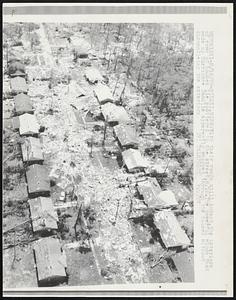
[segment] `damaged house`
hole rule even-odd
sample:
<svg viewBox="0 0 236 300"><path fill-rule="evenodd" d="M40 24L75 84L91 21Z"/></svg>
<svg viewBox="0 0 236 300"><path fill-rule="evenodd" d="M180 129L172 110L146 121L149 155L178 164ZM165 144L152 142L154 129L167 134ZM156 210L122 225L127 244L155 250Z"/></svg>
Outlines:
<svg viewBox="0 0 236 300"><path fill-rule="evenodd" d="M129 172L134 173L132 172L145 171L143 170L147 167L147 163L146 161L143 157L139 150L133 149L130 149L123 151L122 154L123 161L128 171Z"/></svg>
<svg viewBox="0 0 236 300"><path fill-rule="evenodd" d="M101 108L102 114L105 120L111 125L116 125L122 123L126 123L126 124L130 122L130 118L128 114L123 106L118 106L112 103L107 103L101 106Z"/></svg>
<svg viewBox="0 0 236 300"><path fill-rule="evenodd" d="M14 97L14 105L15 115L21 115L25 113L32 114L34 113L34 109L33 109L31 101L29 96L23 93L20 93Z"/></svg>
<svg viewBox="0 0 236 300"><path fill-rule="evenodd" d="M57 230L58 228L57 224L58 220L58 218L57 214L54 209L52 200L51 198L43 197L37 197L39 198L29 199L28 202L30 207L30 211L32 224L33 232L47 232L53 230Z"/></svg>
<svg viewBox="0 0 236 300"><path fill-rule="evenodd" d="M99 83L94 87L94 94L98 101L101 105L106 103L109 102L115 102L115 99L114 99L110 89L109 87L103 84Z"/></svg>
<svg viewBox="0 0 236 300"><path fill-rule="evenodd" d="M113 128L114 132L115 135L118 141L120 146L124 149L133 148L138 148L139 143L138 138L136 131L133 126L122 124L118 125L117 125Z"/></svg>
<svg viewBox="0 0 236 300"><path fill-rule="evenodd" d="M66 281L67 281L66 266L66 258L62 250L60 242L58 239L47 237L48 238L43 238L37 241L34 246L34 253L37 270L37 277L39 286L55 286Z"/></svg>
<svg viewBox="0 0 236 300"><path fill-rule="evenodd" d="M151 208L161 209L164 208L173 208L177 206L179 202L177 202L174 194L170 191L161 191L161 189L156 179L154 178L150 178L144 181L138 182L137 187L138 192L141 197L146 205Z"/></svg>
<svg viewBox="0 0 236 300"><path fill-rule="evenodd" d="M30 164L35 163L40 164L42 163L44 159L42 151L42 146L40 140L40 139L32 137L26 137L21 145L21 148L22 152L23 162Z"/></svg>
<svg viewBox="0 0 236 300"><path fill-rule="evenodd" d="M35 116L35 115L30 114L26 113L19 116L19 131L21 136L37 136L39 132L40 127Z"/></svg>
<svg viewBox="0 0 236 300"><path fill-rule="evenodd" d="M11 88L11 92L14 96L15 95L19 93L26 93L27 95L28 90L28 86L25 79L21 77L17 76L18 77L11 78L10 82Z"/></svg>
<svg viewBox="0 0 236 300"><path fill-rule="evenodd" d="M168 249L171 248L184 248L188 247L191 243L188 237L184 231L181 227L177 219L173 213L174 212L172 212L168 210L161 210L163 211L159 211L154 214L154 224L159 231L160 236L164 246Z"/></svg>
<svg viewBox="0 0 236 300"><path fill-rule="evenodd" d="M26 175L28 187L28 192L30 197L47 196L51 195L50 194L50 181L47 170L43 165L34 164L34 165L29 166L26 172Z"/></svg>

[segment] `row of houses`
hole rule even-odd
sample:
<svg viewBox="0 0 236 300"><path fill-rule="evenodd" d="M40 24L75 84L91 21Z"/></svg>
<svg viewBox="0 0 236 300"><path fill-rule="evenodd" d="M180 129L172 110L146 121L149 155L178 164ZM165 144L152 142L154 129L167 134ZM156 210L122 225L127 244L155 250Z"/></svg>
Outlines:
<svg viewBox="0 0 236 300"><path fill-rule="evenodd" d="M156 178L145 177L145 180L136 183L137 192L140 198L148 208L154 208L155 210L153 222L159 233L163 247L172 250L176 250L177 254L173 257L173 261L182 261L185 256L186 262L185 267L180 268L178 263L177 263L180 274L181 273L193 274L193 264L188 262L188 261L192 262L191 255L188 251L184 251L192 244L185 231L181 227L173 211L178 207L178 202L173 192L169 190L162 190ZM95 96L98 100L103 117L113 128L114 135L117 140L121 150L123 163L129 173L144 172L148 166L148 163L139 150L139 139L136 130L132 124L129 116L124 107L118 105L111 92L109 87L101 82L104 80L99 71L93 68L91 68L85 72L85 76L90 83L94 85L93 91ZM192 281L193 276L183 276L183 281Z"/></svg>
<svg viewBox="0 0 236 300"><path fill-rule="evenodd" d="M10 77L11 94L14 98L14 114L13 121L14 127L22 138L21 146L22 158L26 171L26 177L28 192L28 201L33 233L41 237L46 233L50 235L54 231L58 230L58 217L53 205L52 199L50 197L50 182L47 169L44 165L44 157L42 149L42 145L40 139L40 126L34 114L34 110L32 102L28 94L27 76L24 65L19 59L12 57L8 62L8 74ZM66 267L66 260L60 242L57 238L49 237L40 238L35 244L33 249L36 266L38 282L38 286L51 286L67 280Z"/></svg>

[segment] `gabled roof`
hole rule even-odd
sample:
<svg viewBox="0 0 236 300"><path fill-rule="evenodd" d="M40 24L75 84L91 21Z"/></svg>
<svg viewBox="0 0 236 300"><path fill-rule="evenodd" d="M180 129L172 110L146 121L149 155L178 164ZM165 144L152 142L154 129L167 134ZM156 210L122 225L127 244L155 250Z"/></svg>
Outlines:
<svg viewBox="0 0 236 300"><path fill-rule="evenodd" d="M20 128L20 135L24 135L37 134L39 133L39 129L40 127L35 116L35 115L30 114L26 113L19 116Z"/></svg>
<svg viewBox="0 0 236 300"><path fill-rule="evenodd" d="M122 147L133 147L137 148L139 143L137 135L135 128L129 125L121 124L114 126L114 131L115 135L120 143Z"/></svg>
<svg viewBox="0 0 236 300"><path fill-rule="evenodd" d="M108 102L114 102L115 100L108 86L104 85L105 84L98 83L94 88L94 93L98 100L100 104L104 104Z"/></svg>
<svg viewBox="0 0 236 300"><path fill-rule="evenodd" d="M23 93L27 93L28 89L28 86L24 78L17 76L18 77L11 78L10 84L11 86L11 92L14 94Z"/></svg>
<svg viewBox="0 0 236 300"><path fill-rule="evenodd" d="M180 277L183 282L194 282L194 257L193 253L190 253L186 251L183 251L171 256L171 258L178 272Z"/></svg>
<svg viewBox="0 0 236 300"><path fill-rule="evenodd" d="M37 267L37 271L39 284L41 286L53 285L57 285L59 282L63 282L67 276L65 270L66 262L62 254L60 242L58 239L47 237L48 238L43 238L37 241L34 246L35 258Z"/></svg>
<svg viewBox="0 0 236 300"><path fill-rule="evenodd" d="M172 191L168 190L163 190L165 191L162 191L157 195L158 201L162 207L166 207L177 206L178 204L177 200L176 199L175 195Z"/></svg>
<svg viewBox="0 0 236 300"><path fill-rule="evenodd" d="M36 164L29 166L26 172L27 183L28 185L28 190L29 194L42 193L42 194L46 193L50 193L50 181L47 170L44 166Z"/></svg>
<svg viewBox="0 0 236 300"><path fill-rule="evenodd" d="M182 246L186 246L190 245L190 241L188 237L184 231L181 227L177 219L173 213L173 212L166 210L161 210L163 211L159 211L154 214L154 223L157 228L159 230L162 241L164 244L166 248L177 247Z"/></svg>
<svg viewBox="0 0 236 300"><path fill-rule="evenodd" d="M137 171L141 169L145 169L147 167L147 163L146 161L141 154L139 150L133 149L129 149L122 152L122 156L124 163L126 166L129 172L132 172Z"/></svg>
<svg viewBox="0 0 236 300"><path fill-rule="evenodd" d="M162 207L162 203L159 202L158 195L161 191L161 188L155 178L148 178L148 179L144 181L138 182L137 187L139 193L143 198L144 202L149 206L147 207Z"/></svg>
<svg viewBox="0 0 236 300"><path fill-rule="evenodd" d="M103 78L99 71L100 70L95 69L97 68L89 67L91 68L87 68L85 72L85 76L89 82L94 83L101 81L103 81Z"/></svg>
<svg viewBox="0 0 236 300"><path fill-rule="evenodd" d="M21 93L17 95L14 98L15 111L16 115L20 115L24 113L33 113L34 110L33 109L31 101L29 96L25 94Z"/></svg>
<svg viewBox="0 0 236 300"><path fill-rule="evenodd" d="M57 215L54 209L52 199L47 197L37 197L39 198L30 199L28 200L30 208L31 217L33 230L35 232L42 231L50 229L58 229L57 223L58 219Z"/></svg>
<svg viewBox="0 0 236 300"><path fill-rule="evenodd" d="M103 105L102 104L101 109L102 113L105 120L107 119L109 123L126 123L126 124L130 122L130 118L124 107L115 105L116 104L111 103L107 103Z"/></svg>
<svg viewBox="0 0 236 300"><path fill-rule="evenodd" d="M40 139L32 137L29 137L25 138L23 143L21 146L22 154L24 163L25 162L42 161L44 160L42 151L42 147L40 141Z"/></svg>

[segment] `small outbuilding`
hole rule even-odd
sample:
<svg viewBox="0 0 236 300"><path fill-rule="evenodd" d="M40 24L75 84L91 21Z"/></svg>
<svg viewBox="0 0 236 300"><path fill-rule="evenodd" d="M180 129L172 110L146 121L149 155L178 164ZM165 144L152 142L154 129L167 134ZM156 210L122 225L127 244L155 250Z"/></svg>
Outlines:
<svg viewBox="0 0 236 300"><path fill-rule="evenodd" d="M20 129L19 127L20 135L23 136L27 136L34 135L32 136L38 135L40 127L35 116L35 115L30 114L26 113L19 116Z"/></svg>
<svg viewBox="0 0 236 300"><path fill-rule="evenodd" d="M172 211L166 210L163 210L159 211L154 214L154 218L153 220L156 227L159 231L163 244L167 249L170 248L183 248L188 247L191 243L188 237L184 231L181 227L177 219L173 213Z"/></svg>
<svg viewBox="0 0 236 300"><path fill-rule="evenodd" d="M122 124L126 124L130 123L130 118L127 112L123 106L118 106L112 103L107 103L101 106L101 108L102 114L105 120L107 120L110 125L116 125L122 123Z"/></svg>
<svg viewBox="0 0 236 300"><path fill-rule="evenodd" d="M57 224L58 220L58 217L53 205L52 199L47 197L37 197L39 198L29 199L28 201L30 208L31 218L33 230L35 232L47 232L53 230L57 230L58 228Z"/></svg>
<svg viewBox="0 0 236 300"><path fill-rule="evenodd" d="M37 270L38 285L42 287L55 286L62 283L67 281L66 267L67 267L66 261L66 257L63 251L59 240L51 237L46 237L48 238L43 238L37 241L34 246L34 251L35 259Z"/></svg>
<svg viewBox="0 0 236 300"><path fill-rule="evenodd" d="M147 162L143 157L139 150L135 149L129 149L124 151L123 150L122 155L123 161L127 168L128 172L132 172L131 173L139 171L144 171L147 166Z"/></svg>
<svg viewBox="0 0 236 300"><path fill-rule="evenodd" d="M40 142L40 139L32 137L26 137L21 145L21 146L23 161L30 164L35 163L39 164L43 162L44 159L42 151L42 146Z"/></svg>
<svg viewBox="0 0 236 300"><path fill-rule="evenodd" d="M95 84L95 83L103 81L103 77L100 73L98 69L91 67L89 68L87 68L85 72L85 76L88 81L93 84Z"/></svg>
<svg viewBox="0 0 236 300"><path fill-rule="evenodd" d="M26 175L28 187L28 192L30 197L47 196L51 195L50 194L50 181L47 170L44 165L35 164L30 166L29 166L26 172Z"/></svg>
<svg viewBox="0 0 236 300"><path fill-rule="evenodd" d="M137 134L135 128L130 125L120 124L118 125L117 125L112 129L114 129L114 133L120 145L123 149L134 148L138 148L139 143Z"/></svg>
<svg viewBox="0 0 236 300"><path fill-rule="evenodd" d="M109 102L115 102L115 101L111 92L110 88L104 84L98 83L94 88L94 93L98 101L101 105L106 103Z"/></svg>
<svg viewBox="0 0 236 300"><path fill-rule="evenodd" d="M16 95L20 93L26 93L27 95L28 90L28 86L25 79L21 77L17 76L18 77L11 78L10 84L11 86L11 93L14 95Z"/></svg>
<svg viewBox="0 0 236 300"><path fill-rule="evenodd" d="M14 104L15 114L17 115L21 115L25 113L32 114L33 114L34 111L32 105L31 101L29 96L23 93L20 93L14 97Z"/></svg>

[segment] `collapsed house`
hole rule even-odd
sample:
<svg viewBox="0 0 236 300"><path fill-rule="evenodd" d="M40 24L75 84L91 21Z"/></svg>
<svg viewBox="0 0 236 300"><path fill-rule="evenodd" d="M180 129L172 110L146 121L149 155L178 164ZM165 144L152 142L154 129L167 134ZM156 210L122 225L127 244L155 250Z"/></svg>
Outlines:
<svg viewBox="0 0 236 300"><path fill-rule="evenodd" d="M94 93L98 101L101 105L106 103L109 102L113 102L115 101L111 92L110 88L107 86L103 84L99 83L94 88Z"/></svg>
<svg viewBox="0 0 236 300"><path fill-rule="evenodd" d="M15 95L19 93L27 93L28 91L28 86L25 79L21 77L17 76L18 77L11 78L10 82L11 88L11 92L14 96Z"/></svg>
<svg viewBox="0 0 236 300"><path fill-rule="evenodd" d="M172 262L177 270L182 282L194 282L194 254L187 251L182 251L177 253L170 258Z"/></svg>
<svg viewBox="0 0 236 300"><path fill-rule="evenodd" d="M35 115L30 114L26 113L19 116L19 131L21 136L38 135L40 127L35 116Z"/></svg>
<svg viewBox="0 0 236 300"><path fill-rule="evenodd" d="M23 162L29 163L35 163L39 164L43 162L44 159L42 151L42 147L40 141L40 139L32 137L26 137L21 145L22 154Z"/></svg>
<svg viewBox="0 0 236 300"><path fill-rule="evenodd" d="M26 175L28 187L28 193L30 197L46 196L50 195L50 181L47 170L44 166L38 164L34 164L34 165L29 166L26 172Z"/></svg>
<svg viewBox="0 0 236 300"><path fill-rule="evenodd" d="M87 68L85 72L85 76L88 81L93 84L99 82L103 81L103 78L99 71L95 68L91 67L89 68Z"/></svg>
<svg viewBox="0 0 236 300"><path fill-rule="evenodd" d="M20 115L25 114L23 113L33 114L34 111L32 105L31 101L29 96L23 93L20 93L14 97L14 107L15 113L16 115Z"/></svg>
<svg viewBox="0 0 236 300"><path fill-rule="evenodd" d="M37 197L39 198L29 199L28 202L30 207L30 211L32 224L33 232L43 232L53 230L57 230L58 228L57 224L58 220L58 217L54 209L52 200L51 198L43 197Z"/></svg>
<svg viewBox="0 0 236 300"><path fill-rule="evenodd" d="M114 133L121 147L121 148L125 149L132 148L138 148L139 143L136 131L133 126L122 124L118 125L117 124L114 128Z"/></svg>
<svg viewBox="0 0 236 300"><path fill-rule="evenodd" d="M166 190L167 191L162 191L160 186L156 179L154 178L149 178L149 179L137 183L137 189L139 194L143 200L146 205L151 208L161 209L164 208L172 208L177 207L178 203L173 192Z"/></svg>
<svg viewBox="0 0 236 300"><path fill-rule="evenodd" d="M37 270L38 286L55 286L66 281L67 281L66 267L66 258L63 254L60 242L58 239L49 237L38 240L34 246L34 251L35 259Z"/></svg>
<svg viewBox="0 0 236 300"><path fill-rule="evenodd" d="M101 108L102 114L105 120L111 125L116 125L122 123L126 123L127 125L130 121L130 118L128 114L123 106L118 106L112 103L107 103L101 106Z"/></svg>
<svg viewBox="0 0 236 300"><path fill-rule="evenodd" d="M132 172L131 173L139 171L144 171L144 170L147 166L147 162L143 157L139 150L133 149L130 149L123 151L122 154L123 161L127 168L128 172Z"/></svg>
<svg viewBox="0 0 236 300"><path fill-rule="evenodd" d="M153 218L154 224L159 231L160 236L164 246L168 249L171 248L184 248L188 247L191 243L188 237L184 231L181 227L177 219L173 213L174 212L172 212L168 210L163 210L155 213Z"/></svg>

